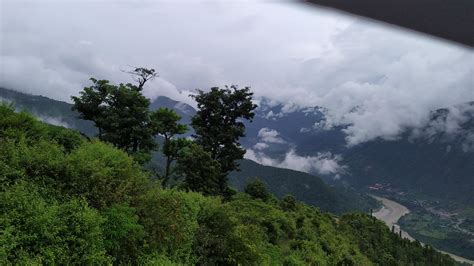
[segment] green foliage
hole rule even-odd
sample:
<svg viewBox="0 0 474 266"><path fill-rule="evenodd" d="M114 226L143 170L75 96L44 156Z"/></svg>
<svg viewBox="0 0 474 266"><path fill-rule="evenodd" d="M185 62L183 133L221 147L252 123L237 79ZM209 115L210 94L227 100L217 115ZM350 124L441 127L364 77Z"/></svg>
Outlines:
<svg viewBox="0 0 474 266"><path fill-rule="evenodd" d="M28 140L23 140L16 142L13 140L0 140L1 149L0 150L0 165L4 165L0 170L0 180L2 180L2 185L14 184L18 180L22 178L28 179L37 183L53 186L57 185L58 179L62 178L64 173L64 153L60 146L52 142L45 141L41 139L30 145L27 144Z"/></svg>
<svg viewBox="0 0 474 266"><path fill-rule="evenodd" d="M242 235L243 234L252 232L245 225L239 226L240 225L231 219L231 218L222 207L216 204L207 204L199 214L198 221L199 227L197 231L193 248L194 253L198 260L198 264L203 265L250 265L260 261L257 253L248 243L252 242L258 244L255 232L254 230L251 237L248 235L246 240ZM253 240L248 241L248 237ZM249 230L245 232L244 230Z"/></svg>
<svg viewBox="0 0 474 266"><path fill-rule="evenodd" d="M297 207L297 203L295 197L292 195L290 194L283 197L280 203L280 206L283 210L288 211L295 211Z"/></svg>
<svg viewBox="0 0 474 266"><path fill-rule="evenodd" d="M163 136L167 139L171 139L176 135L185 133L187 130L187 126L182 124L177 123L181 120L181 117L173 110L166 108L160 108L151 113L152 126L154 131Z"/></svg>
<svg viewBox="0 0 474 266"><path fill-rule="evenodd" d="M105 263L110 262L110 258L106 255L102 240L101 224L103 220L97 211L89 207L85 201L75 199L59 202L43 195L42 191L31 183L19 182L0 194L0 259L1 265L10 262L16 264L78 264Z"/></svg>
<svg viewBox="0 0 474 266"><path fill-rule="evenodd" d="M144 234L145 234L143 226L138 222L139 218L136 212L135 208L131 207L126 204L121 203L119 204L115 204L105 210L101 213L105 220L103 225L104 231L104 246L107 251L107 254L114 258L116 263L124 264L137 262L140 257L143 244Z"/></svg>
<svg viewBox="0 0 474 266"><path fill-rule="evenodd" d="M336 187L331 187L323 182L322 178L306 173L293 170L261 165L251 160L240 160L240 171L234 171L229 175L230 185L234 187L240 191L244 191L246 184L251 181L253 177L257 176L266 184L268 191L277 197L282 198L288 194L292 194L298 200L310 205L317 206L322 210L331 212L337 214L341 214L352 211L359 211L366 212L373 208L377 208L377 203L373 198L356 192L349 188L345 189ZM366 204L369 202L373 202L373 204ZM367 196L370 199L366 201Z"/></svg>
<svg viewBox="0 0 474 266"><path fill-rule="evenodd" d="M125 84L113 85L106 80L98 80L91 78L93 85L89 87L85 87L80 93L80 97L72 97L74 104L73 109L80 113L82 119L93 121L99 130L99 139L111 143L130 154L134 155L139 162L144 162L150 159L149 154L154 148L156 144L153 139L153 133L150 126L150 118L149 109L150 101L142 95L140 88L129 83Z"/></svg>
<svg viewBox="0 0 474 266"><path fill-rule="evenodd" d="M260 199L264 201L267 201L270 197L270 193L268 192L266 187L264 183L259 179L255 179L255 180L249 182L246 186L244 190L244 191L255 199Z"/></svg>
<svg viewBox="0 0 474 266"><path fill-rule="evenodd" d="M106 80L99 80L91 78L93 85L89 87L85 87L80 93L80 97L71 97L74 103L73 107L72 109L79 112L81 118L85 120L93 121L95 126L99 129L98 135L101 140L102 138L102 132L106 123L105 116L105 112L107 107L105 103L110 90L114 87Z"/></svg>
<svg viewBox="0 0 474 266"><path fill-rule="evenodd" d="M92 206L100 209L111 205L115 203L129 202L142 193L148 181L146 176L142 171L139 165L132 160L128 155L104 143L94 141L86 143L72 152L67 158L65 167L67 180L63 180L63 188L68 194L83 197L85 197Z"/></svg>
<svg viewBox="0 0 474 266"><path fill-rule="evenodd" d="M202 206L212 200L204 198L202 195L195 193L187 193L174 190L164 190L159 188L155 188L149 190L141 196L137 207L140 219L140 223L144 226L146 233L145 237L147 249L151 251L157 251L161 254L165 254L174 261L186 262L190 263L195 260L192 248L194 236L198 228L197 216Z"/></svg>
<svg viewBox="0 0 474 266"><path fill-rule="evenodd" d="M381 222L367 215L359 214L348 214L341 217L339 226L341 230L352 237L353 242L357 244L362 252L372 261L380 265L455 265L454 261L449 256L441 254L428 246L423 246L417 241L413 242L407 239L402 239L395 233L390 232L390 229Z"/></svg>
<svg viewBox="0 0 474 266"><path fill-rule="evenodd" d="M202 194L219 194L219 164L199 145L193 144L181 150L183 160L177 160L185 176L184 186L201 193L162 188L152 181L137 163L123 151L98 141L88 141L72 132L43 124L24 113L14 113L11 108L0 106L4 116L0 117L0 239L0 264L40 265L86 264L177 265L370 265L453 265L452 260L429 247L422 247L419 243L403 240L391 233L385 225L365 215L354 214L337 218L286 196L281 202L266 193L258 183L248 190L257 200L245 192L230 196L224 201L219 197L206 196ZM260 200L265 195L266 201Z"/></svg>
<svg viewBox="0 0 474 266"><path fill-rule="evenodd" d="M240 171L234 171L229 174L229 185L242 192L250 178L257 176L265 182L269 191L276 196L280 198L287 194L292 194L300 201L319 207L323 210L339 214L351 211L361 211L366 212L377 207L377 202L372 198L347 187L330 187L322 181L319 177L309 174L292 170L260 165L252 161L243 159L238 162ZM11 100L18 109L24 109L44 117L51 117L64 122L70 127L85 133L90 137L96 135L97 130L91 121L78 119L79 114L71 110L71 104L39 96L24 94L0 88L0 97ZM190 114L196 112L192 107L183 105L187 110L174 109L179 103L161 95L149 105L152 111L162 107L172 109L182 116L181 123L190 124ZM165 169L166 160L161 153L154 152L152 161L156 176L162 176ZM257 131L261 128L251 123L246 123L246 130ZM178 177L171 166L171 172L169 185L175 185L174 178ZM287 117L285 123L289 122L293 118ZM232 193L228 193L227 198L231 197ZM155 140L160 142L161 136ZM158 171L161 167L163 171Z"/></svg>
<svg viewBox="0 0 474 266"><path fill-rule="evenodd" d="M184 188L194 191L200 192L205 195L217 195L221 192L219 184L220 170L220 166L218 162L212 159L210 153L204 151L200 145L193 143L193 144L182 150L181 151L177 161L177 171L180 176L184 177L183 184Z"/></svg>
<svg viewBox="0 0 474 266"><path fill-rule="evenodd" d="M28 112L40 117L57 121L65 125L69 128L73 128L85 134L90 137L95 135L97 131L92 122L84 120L78 118L80 114L72 110L71 109L72 105L68 103L51 99L43 96L26 94L0 87L0 98L12 103L12 105L17 111ZM2 101L0 100L0 106Z"/></svg>
<svg viewBox="0 0 474 266"><path fill-rule="evenodd" d="M227 190L227 175L232 171L238 169L238 165L236 160L242 159L245 152L238 141L240 138L245 136L245 126L242 120L252 120L254 116L253 110L257 107L252 101L252 94L249 87L238 89L236 85L222 89L214 87L208 92L199 90L197 95L191 96L196 100L198 108L197 114L192 119L192 125L196 133L195 135L197 143L201 145L206 151L210 152L211 158L219 162L221 174L218 181L220 192L223 193Z"/></svg>
<svg viewBox="0 0 474 266"><path fill-rule="evenodd" d="M180 124L178 123L181 118L176 112L170 109L166 108L160 108L150 114L151 120L151 124L153 132L160 135L164 137L163 149L163 153L166 157L165 173L162 179L162 184L165 186L169 179L171 172L171 166L172 162L176 160L178 156L179 151L188 145L190 142L184 139L179 139L175 140L174 137L180 134L184 134L188 129L186 125Z"/></svg>
<svg viewBox="0 0 474 266"><path fill-rule="evenodd" d="M45 129L40 122L36 120L33 116L25 112L15 113L13 105L8 105L0 104L0 139L10 139L18 141L22 139L34 140L39 139L43 137L45 133Z"/></svg>
<svg viewBox="0 0 474 266"><path fill-rule="evenodd" d="M47 135L47 139L52 140L63 148L66 153L70 152L81 145L85 142L84 137L79 134L78 132L67 129L62 127L56 126L48 126Z"/></svg>
<svg viewBox="0 0 474 266"><path fill-rule="evenodd" d="M151 254L147 254L142 256L139 261L139 265L154 266L158 265L161 266L161 265L166 266L177 266L184 265L181 263L177 263L171 260L170 258L163 254L157 253L153 253Z"/></svg>
<svg viewBox="0 0 474 266"><path fill-rule="evenodd" d="M304 206L296 212L286 212L279 207L277 203L266 203L262 201L257 201L245 195L239 195L233 200L224 205L226 212L240 224L250 225L254 226L252 234L256 236L263 235L264 240L260 243L252 241L256 250L264 264L313 265L321 264L336 265L348 258L354 261L356 265L370 265L369 261L362 255L354 245L350 244L346 236L336 230L333 218L320 212L315 209ZM275 247L277 253L273 254ZM271 254L273 256L264 256Z"/></svg>
<svg viewBox="0 0 474 266"><path fill-rule="evenodd" d="M424 243L429 243L439 249L456 254L468 259L474 259L474 241L471 241L472 237L469 233L469 231L463 231L451 226L452 221L442 216L437 215L424 210L411 209L411 212L407 215L403 216L397 223L412 236ZM469 218L460 224L460 229L464 229L462 226L469 222ZM462 217L458 219L461 221Z"/></svg>

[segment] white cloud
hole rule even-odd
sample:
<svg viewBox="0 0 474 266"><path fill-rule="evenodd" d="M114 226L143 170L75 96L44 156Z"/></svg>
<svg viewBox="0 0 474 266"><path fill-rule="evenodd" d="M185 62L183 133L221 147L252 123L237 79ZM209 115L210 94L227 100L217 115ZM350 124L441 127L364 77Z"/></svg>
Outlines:
<svg viewBox="0 0 474 266"><path fill-rule="evenodd" d="M461 143L461 149L465 152L474 151L474 134L471 127L465 124L474 119L474 104L462 104L443 109L433 114L433 118L426 122L426 126L422 128L413 130L409 140L415 140L418 138L427 139L430 143L436 140L450 142L455 139L457 143Z"/></svg>
<svg viewBox="0 0 474 266"><path fill-rule="evenodd" d="M48 117L50 116L35 115L38 119L48 124L65 127L66 128L70 128L70 125L66 122L61 119L62 118Z"/></svg>
<svg viewBox="0 0 474 266"><path fill-rule="evenodd" d="M253 147L253 149L258 150L263 150L268 148L270 146L266 143L258 142L260 143L256 143Z"/></svg>
<svg viewBox="0 0 474 266"><path fill-rule="evenodd" d="M297 107L323 106L328 108L327 125L347 125L347 144L353 145L379 137L394 140L406 127L418 127L425 121L432 110L474 100L474 56L472 51L410 32L405 32L367 21L290 3L212 2L198 1L189 3L142 1L36 1L8 1L2 4L0 33L0 86L68 101L86 85L90 76L121 82L131 81L121 70L131 66L155 67L161 76L148 85L145 92L149 97L164 95L192 104L188 94L198 88L204 89L227 84L251 85L256 97L264 96L284 104L283 112L288 112Z"/></svg>
<svg viewBox="0 0 474 266"><path fill-rule="evenodd" d="M262 142L272 143L283 144L287 142L281 138L279 132L275 130L267 128L261 128L258 133L258 137L260 138Z"/></svg>
<svg viewBox="0 0 474 266"><path fill-rule="evenodd" d="M264 165L272 166L306 172L309 173L315 173L323 175L331 175L335 178L339 178L339 175L346 172L347 167L341 164L343 158L339 155L334 155L329 152L318 153L316 156L300 156L296 154L294 150L290 149L285 155L283 160L272 159L262 152L248 149L244 157Z"/></svg>
<svg viewBox="0 0 474 266"><path fill-rule="evenodd" d="M7 105L11 103L11 100L0 97L0 105L3 104L7 104Z"/></svg>

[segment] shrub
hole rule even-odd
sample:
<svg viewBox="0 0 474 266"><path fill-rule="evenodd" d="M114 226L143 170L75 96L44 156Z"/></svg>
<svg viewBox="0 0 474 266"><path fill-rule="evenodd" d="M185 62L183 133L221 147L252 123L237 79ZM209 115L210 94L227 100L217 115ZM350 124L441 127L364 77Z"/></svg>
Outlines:
<svg viewBox="0 0 474 266"><path fill-rule="evenodd" d="M102 214L105 220L103 225L104 237L104 246L110 256L114 258L116 263L125 264L136 264L138 259L139 258L143 247L144 231L143 226L139 223L135 208L131 207L123 203L121 204L115 204L105 209Z"/></svg>
<svg viewBox="0 0 474 266"><path fill-rule="evenodd" d="M0 242L0 257L5 261L0 261L0 264L28 264L32 263L39 264L95 264L108 263L112 260L105 253L102 240L101 224L103 220L97 211L88 207L87 203L83 200L73 199L61 203L54 200L45 198L42 191L37 186L25 181L21 181L0 194L0 232L2 236Z"/></svg>
<svg viewBox="0 0 474 266"><path fill-rule="evenodd" d="M244 233L244 228L239 228L240 234L237 232L237 223L230 218L228 213L220 206L214 205L208 205L200 212L198 221L199 228L197 232L193 249L198 260L198 264L205 265L257 265L259 260L258 255L244 240L240 235ZM254 237L249 243L257 241Z"/></svg>
<svg viewBox="0 0 474 266"><path fill-rule="evenodd" d="M266 201L270 198L270 194L267 189L265 185L261 180L257 179L255 179L247 184L244 190L245 192L251 196L256 199L263 199L261 200Z"/></svg>
<svg viewBox="0 0 474 266"><path fill-rule="evenodd" d="M139 165L130 157L126 153L101 142L92 142L84 144L72 152L68 157L66 163L66 175L67 179L64 182L66 192L72 195L82 196L86 198L91 206L100 209L111 205L115 203L125 203L130 202L139 195L141 194L149 181Z"/></svg>
<svg viewBox="0 0 474 266"><path fill-rule="evenodd" d="M295 211L297 206L297 204L296 200L294 196L289 194L289 195L284 196L280 203L280 206L283 210L288 211Z"/></svg>
<svg viewBox="0 0 474 266"><path fill-rule="evenodd" d="M141 196L137 205L140 222L144 227L146 233L145 238L147 245L147 249L151 252L157 252L165 255L174 261L181 262L192 263L196 261L192 248L196 232L198 229L198 215L203 206L213 201L213 198L207 198L197 193L188 193L171 189L162 189L157 187L149 190Z"/></svg>

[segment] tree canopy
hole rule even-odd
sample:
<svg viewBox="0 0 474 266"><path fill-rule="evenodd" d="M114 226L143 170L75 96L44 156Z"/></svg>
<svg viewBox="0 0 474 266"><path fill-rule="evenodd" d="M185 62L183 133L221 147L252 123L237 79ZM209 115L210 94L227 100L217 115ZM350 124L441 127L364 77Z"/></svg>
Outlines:
<svg viewBox="0 0 474 266"><path fill-rule="evenodd" d="M231 86L223 88L213 87L207 93L199 89L197 95L191 96L196 100L198 109L197 113L192 119L192 125L196 133L194 136L197 143L210 153L212 159L219 162L221 174L218 182L220 194L224 194L227 189L227 175L232 171L238 169L238 165L237 160L242 159L245 151L238 142L240 138L245 136L245 126L242 120L252 120L254 116L254 110L257 106L252 101L252 93L249 87L240 89L236 86Z"/></svg>
<svg viewBox="0 0 474 266"><path fill-rule="evenodd" d="M98 80L91 78L93 85L89 87L85 87L78 97L72 97L74 104L73 109L80 113L81 118L93 121L99 131L98 139L108 142L134 156L140 161L147 161L149 154L156 146L153 137L153 132L150 126L150 117L149 110L150 100L141 94L141 88L129 83L116 85L111 84L106 80Z"/></svg>
<svg viewBox="0 0 474 266"><path fill-rule="evenodd" d="M166 108L160 108L155 111L151 113L151 125L153 132L158 134L164 137L164 141L162 150L166 158L165 172L162 181L163 186L168 182L171 171L171 166L172 162L176 160L178 156L178 152L190 143L183 139L175 139L176 135L183 134L188 130L187 126L183 124L179 124L181 117L174 111L170 109Z"/></svg>

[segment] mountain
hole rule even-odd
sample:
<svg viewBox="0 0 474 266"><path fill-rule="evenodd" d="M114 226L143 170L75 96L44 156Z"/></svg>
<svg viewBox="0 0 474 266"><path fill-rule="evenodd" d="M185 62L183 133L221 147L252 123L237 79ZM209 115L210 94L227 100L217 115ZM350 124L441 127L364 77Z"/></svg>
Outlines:
<svg viewBox="0 0 474 266"><path fill-rule="evenodd" d="M292 193L297 199L335 213L357 210L366 211L375 207L376 203L365 195L369 192L391 198L408 206L412 212L401 220L402 227L425 242L471 259L474 245L472 224L474 220L474 151L474 103L468 103L458 106L434 110L428 122L424 127L406 130L398 139L392 140L377 139L351 147L346 147L344 126L324 129L325 111L322 107L300 108L278 104L261 99L253 123L246 123L246 136L241 142L245 148L254 152L254 160L269 165L265 166L249 160L241 161L242 171L230 174L230 184L241 190L248 180L258 177L267 184L269 190L279 197ZM77 114L70 110L71 105L39 96L26 95L0 88L0 97L16 103L17 108L29 110L46 122L75 128L89 135L94 135L95 130L90 122L77 120ZM151 104L151 108L166 107L174 109L183 117L183 121L189 122L195 110L190 106L165 97L159 97ZM158 152L154 158L157 163L160 157Z"/></svg>
<svg viewBox="0 0 474 266"><path fill-rule="evenodd" d="M433 111L426 126L416 129L409 129L399 138L395 140L377 139L351 147L346 147L344 127L337 127L327 130L318 125L324 124L324 110L320 108L308 108L282 111L284 105L268 106L264 102L256 116L255 123L248 125L247 137L244 143L247 148L255 148L258 143L266 140L258 135L260 129L274 130L282 141L278 143L266 142L270 146L260 152L271 158L282 160L289 150L294 150L295 154L301 157L315 156L319 153L329 152L334 155L341 155L340 164L346 166L345 171L339 173L339 179L363 189L375 183L389 183L398 189L427 195L441 199L447 199L466 204L474 205L474 131L474 102L462 104L453 108L444 108ZM327 181L331 181L334 174L325 175L317 172L316 168L309 172L323 176Z"/></svg>
<svg viewBox="0 0 474 266"><path fill-rule="evenodd" d="M288 194L292 194L299 200L311 205L316 206L323 210L335 213L343 213L358 210L362 210L366 211L377 206L371 197L357 192L350 188L336 187L331 187L325 184L323 180L313 175L299 171L268 166L264 166L250 160L243 160L239 162L241 170L230 174L230 184L242 192L247 183L257 177L266 184L269 190L276 196L280 198Z"/></svg>
<svg viewBox="0 0 474 266"><path fill-rule="evenodd" d="M26 110L33 114L41 120L50 124L58 125L70 128L74 128L89 136L95 135L97 131L92 122L84 120L78 119L79 115L78 113L71 110L71 104L55 100L42 96L35 95L35 96L18 92L0 87L0 101L12 102L17 110Z"/></svg>
<svg viewBox="0 0 474 266"><path fill-rule="evenodd" d="M319 177L309 174L297 171L268 166L261 165L249 160L241 160L242 171L232 173L230 177L230 182L235 188L242 190L247 182L253 178L257 177L263 180L268 186L269 191L279 197L281 197L287 194L292 194L299 200L318 207L324 210L336 213L342 213L354 210L368 212L368 210L377 206L377 204L373 199L349 189L335 188L330 187L322 181ZM64 102L58 101L42 96L29 95L2 88L0 88L0 98L6 101L14 103L17 109L26 110L38 117L45 122L63 126L75 129L89 136L93 136L97 133L91 122L78 119L78 113L71 110L72 105ZM197 112L192 107L186 104L176 101L164 96L159 96L149 105L152 110L162 107L173 109L182 116L183 123L190 123L191 117ZM155 153L153 160L155 164L161 165L164 161L160 153Z"/></svg>
<svg viewBox="0 0 474 266"><path fill-rule="evenodd" d="M246 123L246 136L241 142L246 149L254 149L260 145L262 154L274 160L272 166L279 166L296 170L303 170L319 176L334 184L349 183L353 186L363 189L375 183L389 183L399 189L473 205L474 201L474 178L474 139L474 108L466 108L464 116L469 118L461 124L459 131L466 133L454 136L437 129L447 120L451 109L441 109L433 111L429 125L422 129L418 129L418 137L414 137L414 132L407 131L400 139L390 141L378 139L347 148L343 127L336 127L329 130L317 125L324 123L324 107L302 108L277 104L261 99L253 123ZM50 123L63 125L77 129L88 135L95 135L95 129L90 122L77 119L78 114L70 110L70 104L53 100L45 97L28 95L0 88L0 97L15 102L17 108L26 108L41 119ZM325 161L341 164L340 171L322 171L316 168L303 169L297 165L279 164L292 149L297 159L311 158L328 152L330 156ZM193 107L160 95L151 104L151 109L162 107L170 108L181 114L183 123L189 123L196 111ZM473 107L473 102L466 105ZM335 161L335 156L341 160Z"/></svg>
<svg viewBox="0 0 474 266"><path fill-rule="evenodd" d="M257 152L261 160L274 166L282 166L298 169L289 163L293 161L302 166L308 163L317 164L320 154L328 154L332 156L323 158L341 166L337 172L319 173L325 169L311 168L305 169L324 178L325 181L338 187L340 183L347 184L357 191L382 195L407 205L411 212L400 220L399 224L414 237L437 248L451 252L469 259L474 259L474 230L472 226L474 218L474 104L470 102L455 106L433 110L426 124L417 128L408 128L398 139L386 140L380 138L350 147L345 146L345 135L343 126L327 130L322 127L324 123L324 110L320 108L313 108L289 110L282 110L282 105L268 107L269 111L257 113L257 120L263 120L264 135L258 128L248 131L248 148L265 147ZM271 136L265 142L268 146L257 144L265 140L265 136ZM275 135L280 141L275 144ZM264 110L266 106L259 106ZM257 128L259 123L254 124Z"/></svg>

